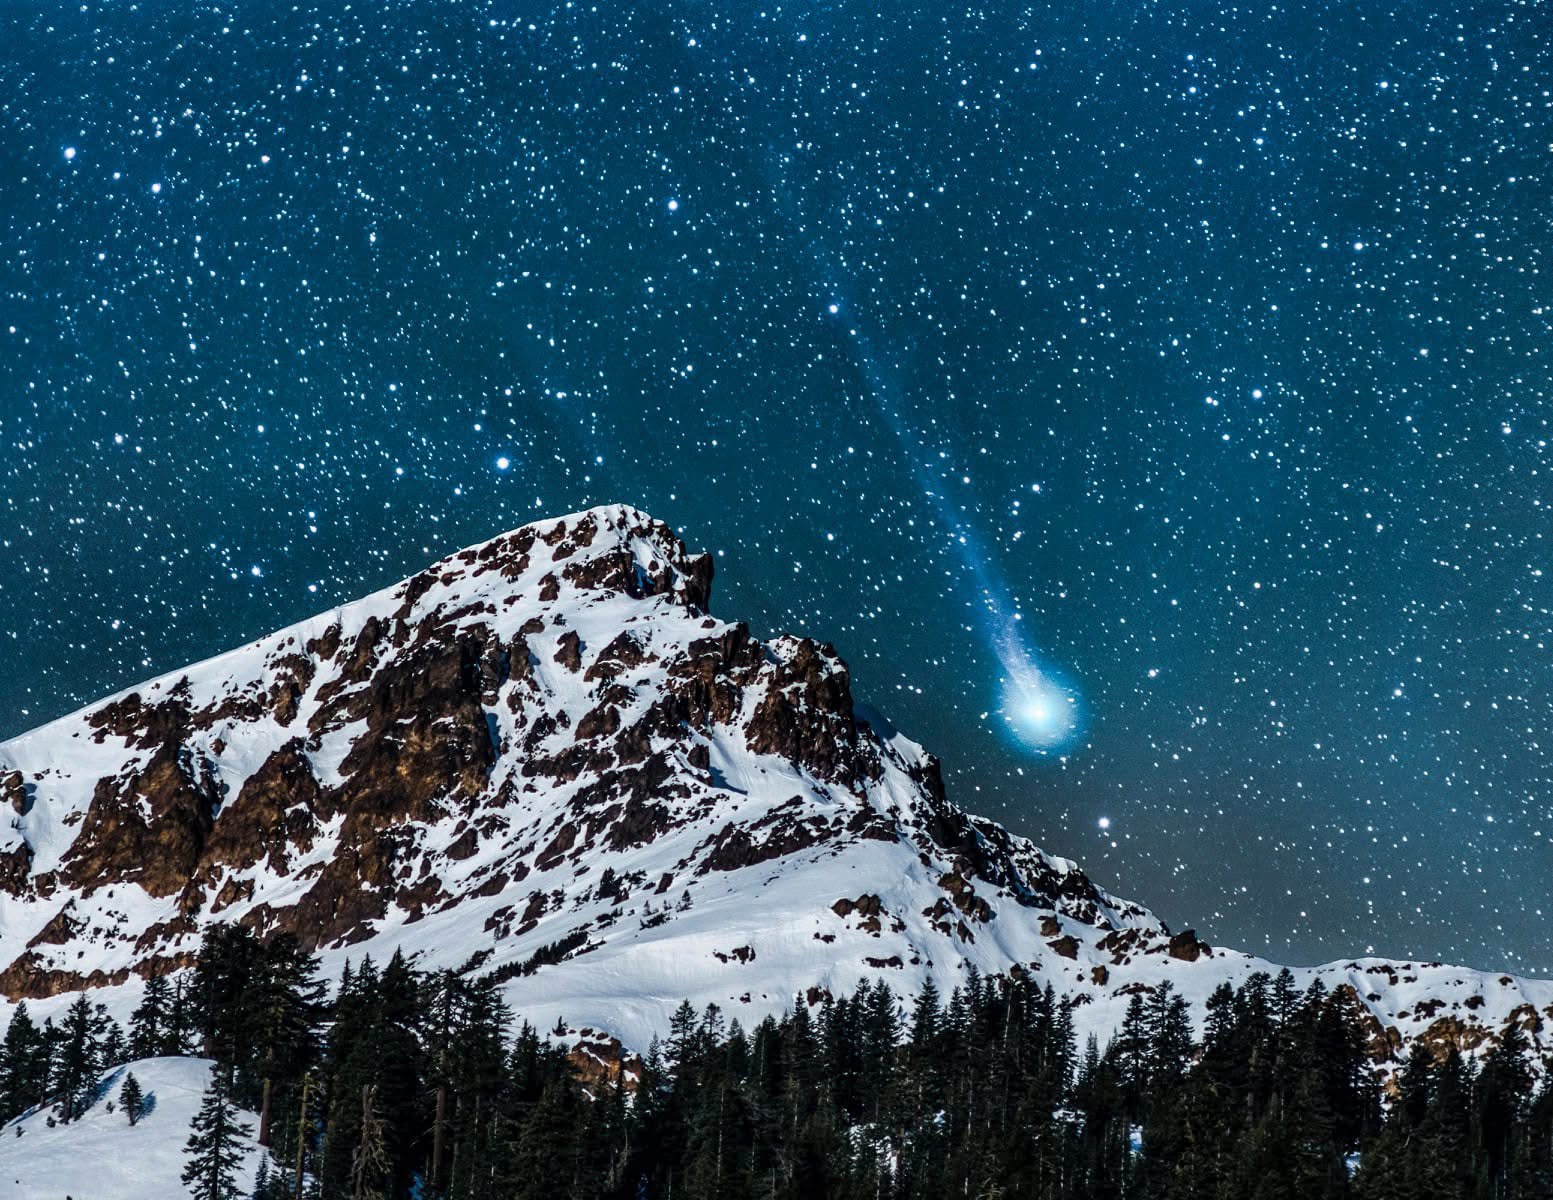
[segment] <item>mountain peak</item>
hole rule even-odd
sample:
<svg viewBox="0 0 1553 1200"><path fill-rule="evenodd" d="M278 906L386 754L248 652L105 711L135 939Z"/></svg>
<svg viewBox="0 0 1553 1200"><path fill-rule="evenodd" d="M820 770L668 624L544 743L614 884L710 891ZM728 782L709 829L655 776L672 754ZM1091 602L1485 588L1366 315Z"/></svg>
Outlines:
<svg viewBox="0 0 1553 1200"><path fill-rule="evenodd" d="M446 557L389 590L400 595L405 611L397 615L412 621L451 599L466 600L472 593L489 595L494 588L509 597L531 589L544 602L558 601L562 589L587 592L614 591L637 599L660 595L699 610L709 607L712 566L711 555L688 553L682 541L665 524L630 506L610 505L531 523Z"/></svg>
<svg viewBox="0 0 1553 1200"><path fill-rule="evenodd" d="M710 613L711 558L690 553L667 526L630 507L611 506L531 524L452 555L394 586L0 744L0 796L14 811L0 839L0 993L44 1002L83 987L131 998L147 976L186 967L210 922L238 922L264 935L288 931L337 970L348 957L418 954L424 965L494 975L518 1011L642 1047L681 1001L717 1005L745 1022L883 977L906 993L931 976L947 992L966 973L1037 976L1079 1002L1080 1028L1108 1034L1133 996L1169 981L1195 1002L1272 964L1210 946L1095 886L1078 867L954 805L931 755L853 701L849 671L834 647L801 637L761 640ZM1352 987L1374 1016L1378 1057L1416 1035L1469 1041L1553 1002L1549 986L1438 967L1362 962L1303 971L1303 980Z"/></svg>

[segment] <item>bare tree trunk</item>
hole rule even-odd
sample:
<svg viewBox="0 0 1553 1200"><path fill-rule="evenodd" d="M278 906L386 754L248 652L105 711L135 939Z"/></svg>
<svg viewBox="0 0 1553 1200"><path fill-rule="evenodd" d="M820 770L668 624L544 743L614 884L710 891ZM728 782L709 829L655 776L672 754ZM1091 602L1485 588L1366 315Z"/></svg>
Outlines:
<svg viewBox="0 0 1553 1200"><path fill-rule="evenodd" d="M273 1083L267 1071L263 1080L258 1139L258 1145L269 1149L272 1143L271 1130L272 1099Z"/></svg>
<svg viewBox="0 0 1553 1200"><path fill-rule="evenodd" d="M430 1169L430 1181L433 1192L438 1187L442 1171L448 1090L445 1081L438 1084L436 1095L436 1106L433 1130L433 1142Z"/></svg>
<svg viewBox="0 0 1553 1200"><path fill-rule="evenodd" d="M377 1084L366 1084L362 1090L362 1106L361 1133L352 1162L352 1200L380 1200L387 1175L388 1160L384 1138L384 1124L376 1108Z"/></svg>
<svg viewBox="0 0 1553 1200"><path fill-rule="evenodd" d="M310 1072L304 1078L298 1123L293 1192L293 1200L302 1200L303 1188L306 1139L313 1077Z"/></svg>

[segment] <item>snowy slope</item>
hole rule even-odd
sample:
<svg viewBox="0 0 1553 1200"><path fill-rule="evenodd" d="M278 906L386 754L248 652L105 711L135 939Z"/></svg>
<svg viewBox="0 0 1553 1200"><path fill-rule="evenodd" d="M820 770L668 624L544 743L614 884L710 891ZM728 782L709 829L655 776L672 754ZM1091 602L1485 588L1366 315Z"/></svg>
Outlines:
<svg viewBox="0 0 1553 1200"><path fill-rule="evenodd" d="M1148 910L1099 890L1078 867L952 805L929 753L853 705L846 667L832 647L799 638L757 642L745 626L709 616L711 560L690 554L666 527L627 507L610 507L538 523L454 555L389 589L0 744L0 796L14 811L0 838L0 995L47 1010L80 987L103 988L110 1007L127 1008L146 974L185 966L207 922L239 920L261 931L288 930L321 951L332 976L347 958L415 952L425 965L499 973L512 1007L538 1024L642 1047L683 998L745 1021L880 977L907 992L931 975L946 992L971 966L988 975L1025 971L1080 999L1079 1032L1110 1033L1133 994L1167 979L1197 1003L1218 984L1277 966L1170 931ZM1553 1016L1553 984L1436 965L1359 960L1297 971L1298 980L1350 985L1372 1013L1378 1061L1414 1037L1474 1047L1514 1018L1543 1052L1542 1017Z"/></svg>
<svg viewBox="0 0 1553 1200"><path fill-rule="evenodd" d="M48 1127L48 1109L32 1112L0 1128L0 1196L8 1200L172 1200L190 1195L180 1180L190 1126L209 1080L211 1063L203 1059L157 1058L132 1063L103 1074L96 1101L76 1122ZM133 1073L147 1097L147 1112L133 1128L116 1101L127 1073ZM258 1167L259 1147L250 1138L238 1180L249 1183ZM257 1120L250 1113L240 1117L252 1130Z"/></svg>

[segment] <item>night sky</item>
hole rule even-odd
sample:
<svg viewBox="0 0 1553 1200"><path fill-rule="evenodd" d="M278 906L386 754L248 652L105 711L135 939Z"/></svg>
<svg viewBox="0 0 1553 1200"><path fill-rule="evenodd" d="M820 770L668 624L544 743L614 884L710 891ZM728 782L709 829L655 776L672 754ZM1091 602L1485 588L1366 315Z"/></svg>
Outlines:
<svg viewBox="0 0 1553 1200"><path fill-rule="evenodd" d="M1553 778L1550 401L1553 327L1553 23L1539 4L937 4L485 3L40 6L4 0L0 95L0 737L381 586L449 551L532 519L617 500L642 506L718 556L717 613L833 640L853 666L855 690L946 760L952 793L1207 938L1302 963L1372 951L1552 974ZM1042 754L1009 728L1005 683L1020 658L1078 699L1076 736Z"/></svg>

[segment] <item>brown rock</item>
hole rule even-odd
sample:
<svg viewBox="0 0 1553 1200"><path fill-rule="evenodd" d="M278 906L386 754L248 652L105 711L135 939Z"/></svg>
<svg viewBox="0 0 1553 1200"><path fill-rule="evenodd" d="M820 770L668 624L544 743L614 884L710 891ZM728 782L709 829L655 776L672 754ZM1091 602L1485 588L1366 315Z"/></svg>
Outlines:
<svg viewBox="0 0 1553 1200"><path fill-rule="evenodd" d="M319 813L324 807L322 793L305 754L301 739L293 739L268 757L241 788L235 800L225 805L207 838L201 854L199 876L204 880L214 879L223 868L242 870L263 862L278 875L289 872L291 852L310 850L319 827Z"/></svg>
<svg viewBox="0 0 1553 1200"><path fill-rule="evenodd" d="M98 782L78 836L61 861L61 878L88 895L99 887L118 882L136 882L154 897L178 894L188 883L200 859L221 795L208 765L184 753L178 742L170 741L162 745L142 769L126 778L104 778Z"/></svg>
<svg viewBox="0 0 1553 1200"><path fill-rule="evenodd" d="M578 634L574 631L567 631L558 640L554 660L562 665L569 671L575 672L581 669L581 643Z"/></svg>
<svg viewBox="0 0 1553 1200"><path fill-rule="evenodd" d="M1067 935L1049 943L1050 947L1058 956L1072 960L1076 960L1079 943L1072 935Z"/></svg>
<svg viewBox="0 0 1553 1200"><path fill-rule="evenodd" d="M591 710L578 721L574 736L580 741L614 734L620 729L621 719L619 710L613 705L605 704Z"/></svg>
<svg viewBox="0 0 1553 1200"><path fill-rule="evenodd" d="M449 845L445 853L448 858L458 862L473 856L477 852L479 841L476 831L472 828L468 828Z"/></svg>
<svg viewBox="0 0 1553 1200"><path fill-rule="evenodd" d="M0 974L0 994L12 1001L44 999L72 992L122 984L129 978L129 969L121 967L110 973L99 969L88 973L51 967L35 950L28 950L11 962Z"/></svg>
<svg viewBox="0 0 1553 1200"><path fill-rule="evenodd" d="M1211 948L1205 943L1198 940L1194 930L1187 929L1169 939L1167 946L1167 952L1170 957L1181 961L1194 962L1206 952L1211 952Z"/></svg>
<svg viewBox="0 0 1553 1200"><path fill-rule="evenodd" d="M22 773L18 771L10 771L0 776L0 801L6 802L19 815L25 815L30 807L30 802Z"/></svg>
<svg viewBox="0 0 1553 1200"><path fill-rule="evenodd" d="M21 842L10 850L0 854L0 891L18 898L28 889L32 862L34 856L31 847L25 842Z"/></svg>
<svg viewBox="0 0 1553 1200"><path fill-rule="evenodd" d="M744 731L751 752L776 755L812 771L818 778L843 782L853 781L871 773L859 749L857 727L853 714L848 671L833 647L806 639L784 638L773 644L779 655L765 693Z"/></svg>

